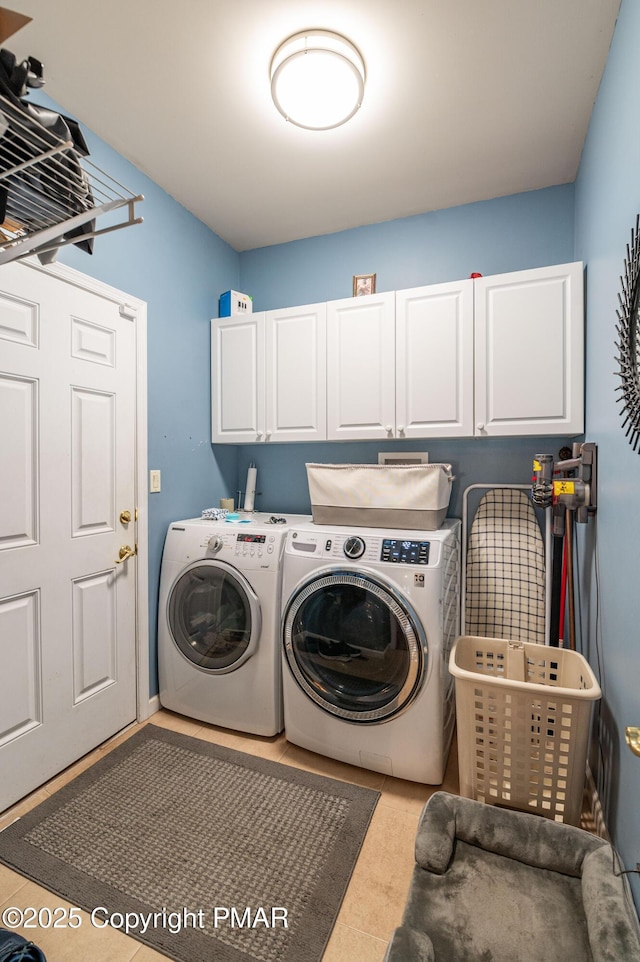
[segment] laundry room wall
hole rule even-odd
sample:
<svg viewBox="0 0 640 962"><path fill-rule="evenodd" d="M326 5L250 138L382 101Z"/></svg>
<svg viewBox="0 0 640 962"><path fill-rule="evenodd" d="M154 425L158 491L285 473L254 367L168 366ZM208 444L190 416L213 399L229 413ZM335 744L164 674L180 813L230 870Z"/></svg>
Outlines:
<svg viewBox="0 0 640 962"><path fill-rule="evenodd" d="M136 211L145 221L96 239L93 256L69 246L60 250L58 261L148 302L148 468L161 470L161 492L148 496L149 526L150 695L158 692L156 630L160 563L165 534L170 521L195 516L235 489L237 452L233 447L213 452L210 440L210 319L216 315L219 293L239 285L239 255L152 181L93 134L87 123L81 122L94 163L132 191L145 196ZM52 108L65 110L40 91L30 99Z"/></svg>
<svg viewBox="0 0 640 962"><path fill-rule="evenodd" d="M238 254L141 172L92 133L89 125L81 121L95 164L145 199L138 207L145 222L97 239L92 257L70 246L61 250L59 261L148 302L148 467L162 470L162 491L148 498L149 534L150 695L157 694L157 598L162 547L169 522L194 515L244 486L249 461L259 464L257 508L309 511L305 460L374 462L387 443L246 446L210 445L209 319L217 314L218 295L229 288L246 290L254 296L256 310L349 295L353 273L377 272L379 291L461 278L476 270L486 274L567 261L573 257L573 186L567 185ZM428 449L432 460L452 461L456 476L450 513L459 514L462 487L475 481L527 481L533 452L559 449L562 438L455 442L394 442L395 449ZM41 92L33 99L53 109L63 109Z"/></svg>
<svg viewBox="0 0 640 962"><path fill-rule="evenodd" d="M574 185L563 185L312 238L240 253L240 290L253 296L254 310L266 310L351 296L353 274L376 273L376 291L393 290L457 280L476 272L488 275L568 262L574 259ZM303 512L310 510L305 461L376 463L379 450L428 450L431 461L451 462L456 476L449 514L461 516L463 490L471 483L529 483L531 476L531 464L534 453L548 452L556 454L566 439L550 438L413 441L255 445L238 448L238 486L244 487L247 467L251 461L258 466L258 509ZM532 388L540 373L532 371Z"/></svg>
<svg viewBox="0 0 640 962"><path fill-rule="evenodd" d="M593 113L576 184L576 257L587 263L587 439L598 444L599 463L597 520L582 533L582 626L592 664L600 666L603 695L592 759L607 825L629 870L640 861L640 761L625 744L624 726L640 726L639 657L640 594L638 590L638 559L640 486L640 457L625 439L617 393L615 333L617 301L627 244L640 209L640 129L636 117L640 94L637 53L640 42L640 5L634 0L623 0L605 71ZM640 881L633 874L630 878L636 903L640 908Z"/></svg>
<svg viewBox="0 0 640 962"><path fill-rule="evenodd" d="M378 292L458 280L477 272L487 275L568 262L573 259L574 186L568 184L422 214L383 223L244 252L240 256L240 289L254 298L254 310L268 310L351 296L353 274L376 273L376 288Z"/></svg>

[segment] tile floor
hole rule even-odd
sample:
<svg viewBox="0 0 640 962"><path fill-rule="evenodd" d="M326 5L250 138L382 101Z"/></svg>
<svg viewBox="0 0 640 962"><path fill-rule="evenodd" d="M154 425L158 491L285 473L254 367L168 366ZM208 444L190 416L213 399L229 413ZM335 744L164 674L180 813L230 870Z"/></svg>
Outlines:
<svg viewBox="0 0 640 962"><path fill-rule="evenodd" d="M283 735L265 738L227 731L162 710L148 720L154 724L299 768L379 790L381 794L322 962L381 962L393 930L400 922L414 864L413 847L419 816L426 801L438 787L421 785L372 772L319 756L288 743ZM116 930L92 928L88 914L83 912L81 926L74 928L20 930L22 934L40 946L50 962L162 962L166 957ZM70 907L61 899L0 864L0 913L7 907ZM140 727L135 725L100 747L11 809L0 815L0 831L22 814L45 799L116 746ZM457 758L454 742L442 788L455 794L458 790Z"/></svg>

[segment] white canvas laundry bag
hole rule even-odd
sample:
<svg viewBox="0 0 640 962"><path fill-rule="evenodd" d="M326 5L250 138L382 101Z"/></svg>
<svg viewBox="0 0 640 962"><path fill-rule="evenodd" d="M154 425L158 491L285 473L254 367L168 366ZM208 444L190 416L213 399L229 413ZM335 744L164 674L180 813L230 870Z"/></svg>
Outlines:
<svg viewBox="0 0 640 962"><path fill-rule="evenodd" d="M306 463L313 519L314 523L428 530L437 530L445 520L450 500L453 477L450 464L436 463L404 465Z"/></svg>

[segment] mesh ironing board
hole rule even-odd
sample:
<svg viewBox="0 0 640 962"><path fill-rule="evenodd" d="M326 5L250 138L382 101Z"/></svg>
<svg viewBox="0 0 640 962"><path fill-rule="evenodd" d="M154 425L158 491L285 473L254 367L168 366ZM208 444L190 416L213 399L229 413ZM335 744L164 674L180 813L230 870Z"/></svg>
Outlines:
<svg viewBox="0 0 640 962"><path fill-rule="evenodd" d="M464 620L466 634L509 639L545 644L546 637L545 546L533 506L523 490L497 487L489 490L481 498L468 538L466 555Z"/></svg>

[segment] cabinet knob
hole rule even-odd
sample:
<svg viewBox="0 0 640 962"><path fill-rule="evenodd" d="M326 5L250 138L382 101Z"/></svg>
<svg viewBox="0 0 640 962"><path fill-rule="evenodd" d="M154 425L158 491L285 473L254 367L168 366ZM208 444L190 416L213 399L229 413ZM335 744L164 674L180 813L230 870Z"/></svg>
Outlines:
<svg viewBox="0 0 640 962"><path fill-rule="evenodd" d="M485 428L485 424L481 422L478 422L476 426L478 431L483 431Z"/></svg>
<svg viewBox="0 0 640 962"><path fill-rule="evenodd" d="M262 433L260 432L259 431L256 435L256 440L259 441L262 439Z"/></svg>
<svg viewBox="0 0 640 962"><path fill-rule="evenodd" d="M398 433L402 435L403 434L404 434L405 429L404 425L398 425Z"/></svg>
<svg viewBox="0 0 640 962"><path fill-rule="evenodd" d="M265 441L269 441L271 437L271 432L269 431L268 430L265 434Z"/></svg>
<svg viewBox="0 0 640 962"><path fill-rule="evenodd" d="M386 427L385 429L388 434L392 434L393 433L393 429L392 425L386 425Z"/></svg>

